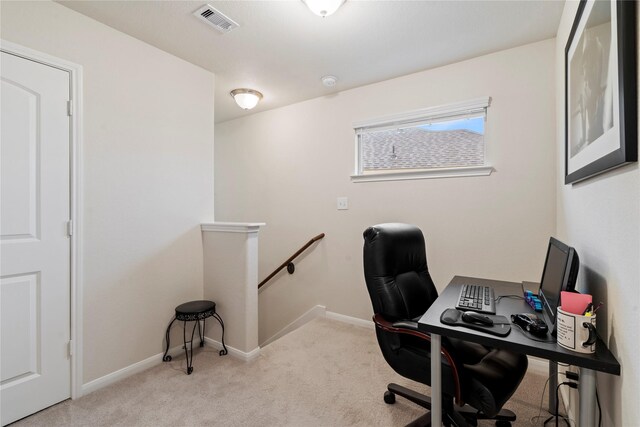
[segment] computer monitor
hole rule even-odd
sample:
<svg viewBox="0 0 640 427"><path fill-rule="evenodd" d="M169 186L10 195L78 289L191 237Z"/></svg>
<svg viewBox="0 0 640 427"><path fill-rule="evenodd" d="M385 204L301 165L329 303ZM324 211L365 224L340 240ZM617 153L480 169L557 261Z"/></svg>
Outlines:
<svg viewBox="0 0 640 427"><path fill-rule="evenodd" d="M538 294L543 306L543 314L550 331L555 335L556 311L560 301L561 291L571 291L575 290L575 285L579 268L579 258L577 253L574 248L570 247L551 236L549 243Z"/></svg>

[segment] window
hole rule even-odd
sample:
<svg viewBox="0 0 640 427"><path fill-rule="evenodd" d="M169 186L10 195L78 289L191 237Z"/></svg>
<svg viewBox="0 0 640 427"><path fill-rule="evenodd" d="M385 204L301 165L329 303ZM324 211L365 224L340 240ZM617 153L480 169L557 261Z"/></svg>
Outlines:
<svg viewBox="0 0 640 427"><path fill-rule="evenodd" d="M487 163L486 157L485 136L486 111L490 103L490 98L485 98L437 107L353 124L356 134L356 173L351 177L354 182L386 180L432 178L436 177L489 175L493 169Z"/></svg>

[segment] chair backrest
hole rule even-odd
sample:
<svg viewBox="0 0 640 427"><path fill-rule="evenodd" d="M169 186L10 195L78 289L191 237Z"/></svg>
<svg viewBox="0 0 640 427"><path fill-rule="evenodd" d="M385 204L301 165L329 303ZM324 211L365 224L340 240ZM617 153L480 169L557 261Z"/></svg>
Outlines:
<svg viewBox="0 0 640 427"><path fill-rule="evenodd" d="M389 321L414 319L424 314L438 296L437 291L428 270L424 237L420 229L412 225L397 223L378 224L368 228L363 232L364 240L363 256L365 280L373 307L374 313L383 315Z"/></svg>

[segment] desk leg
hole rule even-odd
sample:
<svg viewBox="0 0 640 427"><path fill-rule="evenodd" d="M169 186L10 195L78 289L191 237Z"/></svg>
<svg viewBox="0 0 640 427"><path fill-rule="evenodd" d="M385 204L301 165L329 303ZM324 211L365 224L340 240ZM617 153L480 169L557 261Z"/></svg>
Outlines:
<svg viewBox="0 0 640 427"><path fill-rule="evenodd" d="M431 336L431 426L436 427L440 427L442 424L442 384L441 361L441 336L432 333Z"/></svg>
<svg viewBox="0 0 640 427"><path fill-rule="evenodd" d="M555 391L557 387L558 383L558 366L557 362L553 361L549 361L549 383L548 390L549 388L548 401L548 410L551 414L555 415L556 407L556 396Z"/></svg>
<svg viewBox="0 0 640 427"><path fill-rule="evenodd" d="M595 427L596 423L596 372L592 370L584 368L580 368L580 378L578 386L579 396L579 425L582 427Z"/></svg>

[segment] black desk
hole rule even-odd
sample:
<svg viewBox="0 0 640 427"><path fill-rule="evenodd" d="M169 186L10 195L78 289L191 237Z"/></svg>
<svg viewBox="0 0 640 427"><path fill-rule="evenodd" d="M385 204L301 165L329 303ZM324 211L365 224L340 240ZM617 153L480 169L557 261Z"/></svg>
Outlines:
<svg viewBox="0 0 640 427"><path fill-rule="evenodd" d="M440 316L443 311L456 305L462 284L476 284L494 287L496 297L503 295L522 295L522 289L519 283L455 276L449 284L418 322L420 330L431 334L431 394L432 402L431 417L433 426L440 426L442 418L441 377L441 336L453 337L495 348L502 348L556 362L566 363L580 368L579 395L579 417L581 426L595 427L595 391L596 383L595 372L600 371L620 376L620 365L604 343L598 338L595 354L582 354L567 350L554 343L543 343L529 339L514 325L510 334L503 338L466 328L446 325L440 322ZM496 305L496 314L509 317L512 313L534 312L524 300L503 298ZM555 368L549 370L555 373Z"/></svg>

